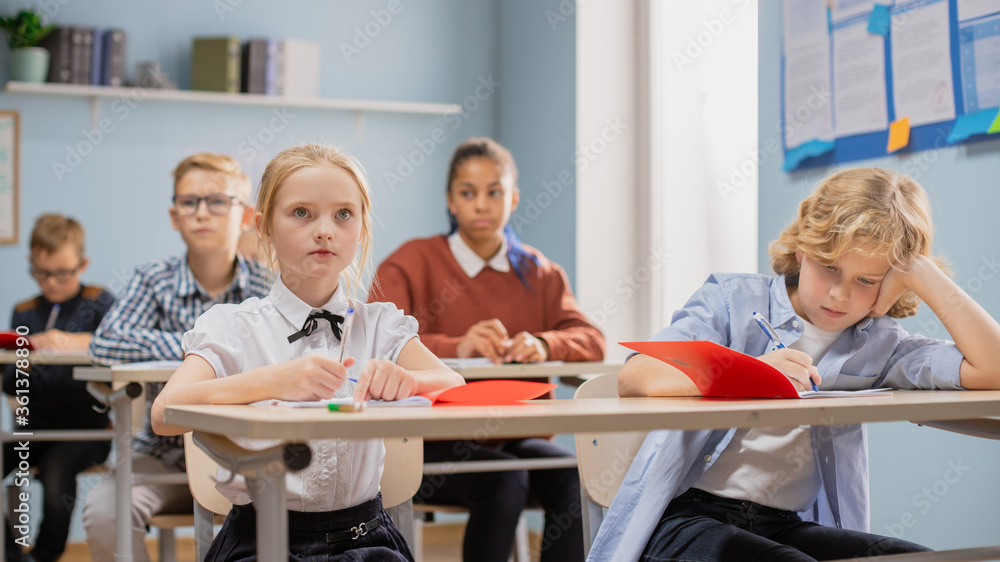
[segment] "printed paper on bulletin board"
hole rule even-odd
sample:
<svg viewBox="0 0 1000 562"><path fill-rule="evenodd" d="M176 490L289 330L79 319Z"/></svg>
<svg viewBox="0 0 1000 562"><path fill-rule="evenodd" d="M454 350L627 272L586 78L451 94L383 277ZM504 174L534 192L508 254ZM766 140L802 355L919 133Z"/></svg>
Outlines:
<svg viewBox="0 0 1000 562"><path fill-rule="evenodd" d="M19 176L18 172L19 154L19 113L12 111L0 111L0 244L13 244L17 242L18 226L18 202Z"/></svg>
<svg viewBox="0 0 1000 562"><path fill-rule="evenodd" d="M786 171L952 146L961 143L1000 137L1000 1L996 0L782 0L781 108ZM906 127L905 136L899 136L901 126ZM898 134L890 140L890 129Z"/></svg>

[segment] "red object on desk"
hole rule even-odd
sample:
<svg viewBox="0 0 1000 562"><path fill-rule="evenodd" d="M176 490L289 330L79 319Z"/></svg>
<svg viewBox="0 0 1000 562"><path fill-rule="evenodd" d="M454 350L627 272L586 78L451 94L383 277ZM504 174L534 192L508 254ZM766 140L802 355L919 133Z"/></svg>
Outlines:
<svg viewBox="0 0 1000 562"><path fill-rule="evenodd" d="M22 336L13 331L6 331L4 332L0 332L0 349L6 349L13 350L25 348L30 350L34 349L27 336ZM17 345L17 338L25 338L27 341L27 346L21 346Z"/></svg>
<svg viewBox="0 0 1000 562"><path fill-rule="evenodd" d="M556 384L516 380L484 380L471 382L464 385L440 390L421 395L430 399L433 405L503 405L512 404L524 400L530 400L545 395L558 386Z"/></svg>
<svg viewBox="0 0 1000 562"><path fill-rule="evenodd" d="M760 398L799 398L799 394L788 378L775 368L753 357L709 341L682 341L620 342L621 345L662 361L681 371L693 381L704 397Z"/></svg>

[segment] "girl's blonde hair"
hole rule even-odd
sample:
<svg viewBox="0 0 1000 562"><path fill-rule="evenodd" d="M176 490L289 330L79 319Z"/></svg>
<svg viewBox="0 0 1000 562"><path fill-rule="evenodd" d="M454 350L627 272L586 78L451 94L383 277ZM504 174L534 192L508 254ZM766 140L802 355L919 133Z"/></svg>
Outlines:
<svg viewBox="0 0 1000 562"><path fill-rule="evenodd" d="M260 245L261 255L266 256L273 268L276 259L271 238L271 232L274 209L280 187L290 175L302 169L326 164L336 166L347 172L355 181L359 188L361 196L361 215L362 225L360 246L355 258L346 270L345 282L348 295L356 295L366 283L365 276L370 269L372 236L371 205L371 190L362 167L356 159L334 147L315 144L307 144L286 149L277 154L268 164L263 173L257 196L256 209L262 216Z"/></svg>
<svg viewBox="0 0 1000 562"><path fill-rule="evenodd" d="M887 256L893 267L904 266L918 255L929 256L933 237L932 219L928 197L924 189L909 176L880 168L858 168L836 172L826 178L799 206L797 219L769 246L772 267L776 273L785 275L787 286L797 286L800 267L795 252L800 252L825 266L832 265L853 247L867 256ZM895 319L915 314L919 300L912 291L906 291L891 307L887 314Z"/></svg>

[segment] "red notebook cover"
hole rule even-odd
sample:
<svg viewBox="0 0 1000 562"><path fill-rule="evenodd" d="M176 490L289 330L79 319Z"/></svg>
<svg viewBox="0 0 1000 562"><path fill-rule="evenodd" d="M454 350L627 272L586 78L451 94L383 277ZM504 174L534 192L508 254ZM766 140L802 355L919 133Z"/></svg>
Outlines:
<svg viewBox="0 0 1000 562"><path fill-rule="evenodd" d="M13 331L7 331L3 332L0 332L0 349L4 349L15 350L21 348L34 349L29 340L27 342L27 346L18 346L17 342L18 338L22 338L28 339L26 336L21 336Z"/></svg>
<svg viewBox="0 0 1000 562"><path fill-rule="evenodd" d="M530 400L544 395L556 388L556 384L517 380L485 380L470 382L464 385L440 390L421 395L430 399L433 405L502 405L511 404L524 400Z"/></svg>
<svg viewBox="0 0 1000 562"><path fill-rule="evenodd" d="M619 342L623 346L660 360L680 370L694 382L704 397L768 398L800 398L792 382L775 368L753 357L709 341L685 341Z"/></svg>

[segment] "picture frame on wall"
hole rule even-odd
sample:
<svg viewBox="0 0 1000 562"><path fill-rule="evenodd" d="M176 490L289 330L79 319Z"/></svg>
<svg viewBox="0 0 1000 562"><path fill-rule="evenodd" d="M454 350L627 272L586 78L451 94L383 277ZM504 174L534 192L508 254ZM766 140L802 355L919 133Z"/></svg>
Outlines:
<svg viewBox="0 0 1000 562"><path fill-rule="evenodd" d="M8 111L0 110L0 244L16 244L18 240L19 180L19 113L15 111Z"/></svg>

